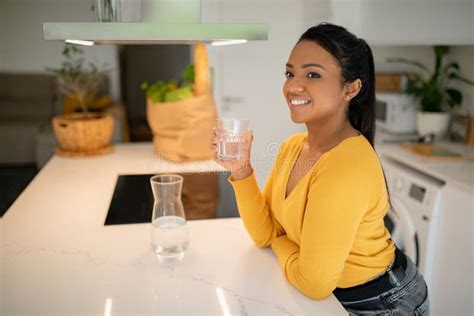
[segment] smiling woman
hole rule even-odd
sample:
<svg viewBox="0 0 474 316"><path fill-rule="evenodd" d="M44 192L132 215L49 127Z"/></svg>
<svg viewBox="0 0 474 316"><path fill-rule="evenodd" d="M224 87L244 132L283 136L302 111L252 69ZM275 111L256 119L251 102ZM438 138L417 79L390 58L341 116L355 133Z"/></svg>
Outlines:
<svg viewBox="0 0 474 316"><path fill-rule="evenodd" d="M307 30L300 38L291 52L286 65L286 80L282 89L292 120L306 125L308 132L291 136L282 146L263 192L258 187L250 161L250 150L253 137L250 131L246 139L246 152L243 158L235 161L217 161L231 172L230 180L234 189L240 214L247 230L258 247L271 246L289 283L311 298L321 300L333 293L350 314L396 315L429 314L426 283L413 262L400 251L393 242L383 220L390 205L382 167L373 147L375 117L374 66L371 49L364 40L358 38L341 27L329 24L321 24Z"/></svg>
<svg viewBox="0 0 474 316"><path fill-rule="evenodd" d="M327 51L314 41L305 40L298 43L290 55L289 62L286 64L287 70L285 74L287 79L283 87L283 92L290 107L292 120L297 123L302 123L315 120L320 121L326 117L335 116L344 117L348 106L340 106L344 101L344 96L346 101L360 90L361 82L359 78L349 85L344 85L340 80L340 67L337 60ZM314 56L318 56L318 63L312 62Z"/></svg>

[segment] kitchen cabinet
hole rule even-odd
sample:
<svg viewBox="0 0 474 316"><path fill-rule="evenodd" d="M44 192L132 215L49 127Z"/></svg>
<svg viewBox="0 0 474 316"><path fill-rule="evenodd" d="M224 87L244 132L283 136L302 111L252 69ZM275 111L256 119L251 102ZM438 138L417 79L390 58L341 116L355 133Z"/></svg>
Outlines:
<svg viewBox="0 0 474 316"><path fill-rule="evenodd" d="M444 189L443 200L443 209L439 223L439 237L437 241L435 253L440 255L433 259L436 261L433 272L435 276L431 295L432 315L474 315L474 308L472 300L473 294L474 275L473 271L474 237L473 233L474 225L474 192L469 192L449 185Z"/></svg>
<svg viewBox="0 0 474 316"><path fill-rule="evenodd" d="M339 0L305 0L305 23L310 25L324 20L330 22L344 26L358 36L367 40L370 45L375 46L439 45L474 45L474 2L470 0L454 0L450 1L440 0L359 0L355 1Z"/></svg>

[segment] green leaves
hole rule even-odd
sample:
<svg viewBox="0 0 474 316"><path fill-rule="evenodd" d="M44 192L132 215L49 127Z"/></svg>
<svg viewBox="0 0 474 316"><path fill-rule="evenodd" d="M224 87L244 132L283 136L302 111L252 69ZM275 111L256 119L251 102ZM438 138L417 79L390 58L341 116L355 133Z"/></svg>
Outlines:
<svg viewBox="0 0 474 316"><path fill-rule="evenodd" d="M167 93L171 91L175 90L179 87L175 81L170 81L166 83L160 80L150 85L146 82L143 82L140 86L141 89L146 91L146 93L147 97L151 98L154 102L165 102L165 98Z"/></svg>
<svg viewBox="0 0 474 316"><path fill-rule="evenodd" d="M146 92L147 97L149 97L152 101L157 103L164 102L171 102L175 101L182 100L193 97L194 93L192 89L192 86L194 82L194 65L190 63L186 68L181 74L182 83L180 86L176 81L172 80L167 82L161 81L157 81L150 85L146 81L141 83L140 89Z"/></svg>
<svg viewBox="0 0 474 316"><path fill-rule="evenodd" d="M448 100L447 101L451 107L454 107L461 104L463 99L463 94L459 91L460 90L447 88L446 90L445 90L448 96Z"/></svg>
<svg viewBox="0 0 474 316"><path fill-rule="evenodd" d="M396 63L403 63L415 66L428 73L431 71L426 66L419 62L412 60L404 58L387 58L386 60L387 62Z"/></svg>
<svg viewBox="0 0 474 316"><path fill-rule="evenodd" d="M404 63L419 68L426 77L421 76L414 78L409 78L407 85L404 92L412 96L420 102L421 111L438 112L442 112L445 102L452 108L461 105L463 98L462 94L458 89L449 88L448 85L451 80L459 81L474 86L474 82L460 75L460 64L454 61L444 65L444 59L449 52L449 46L434 46L435 60L433 71L430 71L428 67L421 63L416 61L404 58L388 58L386 62Z"/></svg>
<svg viewBox="0 0 474 316"><path fill-rule="evenodd" d="M193 91L191 86L185 86L174 90L170 91L165 94L165 98L164 101L167 102L171 102L175 101L182 100L193 97L194 95Z"/></svg>
<svg viewBox="0 0 474 316"><path fill-rule="evenodd" d="M424 84L422 92L420 95L420 102L422 111L435 112L442 112L441 108L443 99L443 92L439 89L436 81L432 80Z"/></svg>
<svg viewBox="0 0 474 316"><path fill-rule="evenodd" d="M62 51L64 58L60 68L47 68L47 71L57 74L57 81L59 90L65 95L75 97L78 101L84 113L88 112L86 101L86 99L95 96L99 91L101 86L105 81L105 76L102 70L101 73L97 66L91 62L85 64L85 60L82 49L76 45L66 43Z"/></svg>
<svg viewBox="0 0 474 316"><path fill-rule="evenodd" d="M470 85L474 85L474 81L472 81L464 77L463 77L456 73L451 73L449 76L450 79L457 80L465 83Z"/></svg>
<svg viewBox="0 0 474 316"><path fill-rule="evenodd" d="M444 72L445 74L449 72L448 71L452 70L456 71L460 71L460 67L458 63L456 62L452 62L448 64L444 67Z"/></svg>
<svg viewBox="0 0 474 316"><path fill-rule="evenodd" d="M434 46L435 57L438 59L442 60L446 54L447 55L449 52L449 46Z"/></svg>
<svg viewBox="0 0 474 316"><path fill-rule="evenodd" d="M181 77L184 81L184 84L193 84L195 75L194 64L191 64L186 67L186 69L181 73Z"/></svg>

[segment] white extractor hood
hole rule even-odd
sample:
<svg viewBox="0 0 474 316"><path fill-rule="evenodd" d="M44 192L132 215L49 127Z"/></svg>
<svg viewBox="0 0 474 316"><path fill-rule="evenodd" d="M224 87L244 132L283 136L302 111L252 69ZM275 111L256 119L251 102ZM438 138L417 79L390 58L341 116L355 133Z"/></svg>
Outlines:
<svg viewBox="0 0 474 316"><path fill-rule="evenodd" d="M217 23L201 23L201 16L200 12L201 6L200 0L141 0L142 23L114 23L110 22L94 23L75 23L47 22L43 24L44 40L87 41L99 44L180 44L211 43L215 44L224 43L238 43L250 40L267 40L267 24L239 24Z"/></svg>

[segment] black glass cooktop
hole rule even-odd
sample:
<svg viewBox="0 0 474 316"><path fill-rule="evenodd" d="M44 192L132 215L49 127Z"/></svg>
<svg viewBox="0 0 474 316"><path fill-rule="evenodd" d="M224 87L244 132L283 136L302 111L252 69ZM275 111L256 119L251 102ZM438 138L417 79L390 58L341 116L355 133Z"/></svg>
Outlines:
<svg viewBox="0 0 474 316"><path fill-rule="evenodd" d="M187 220L216 218L239 217L233 190L227 179L230 173L226 172L217 172L215 173L179 173L184 177L182 193L182 200L186 215ZM141 223L151 223L152 209L154 200L150 184L150 178L155 174L143 174L141 175L120 175L117 180L114 192L104 225L132 224Z"/></svg>

